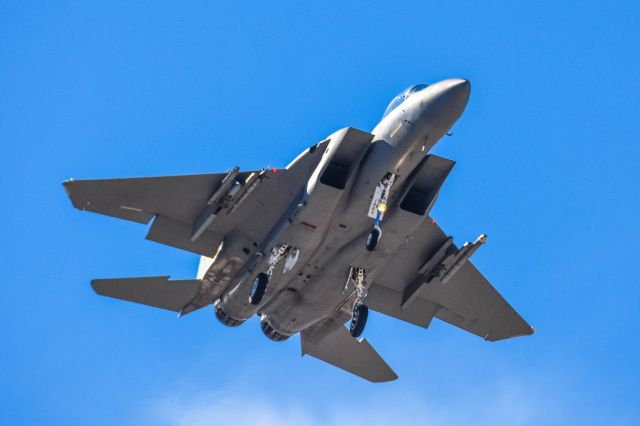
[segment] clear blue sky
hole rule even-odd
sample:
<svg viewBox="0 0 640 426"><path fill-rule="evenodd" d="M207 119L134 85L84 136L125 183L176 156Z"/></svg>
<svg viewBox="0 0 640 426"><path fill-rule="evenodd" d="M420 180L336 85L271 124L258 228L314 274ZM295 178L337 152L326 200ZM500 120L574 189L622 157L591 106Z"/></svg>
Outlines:
<svg viewBox="0 0 640 426"><path fill-rule="evenodd" d="M640 83L640 7L638 1L426 2L333 1L310 7L306 2L175 2L162 1L56 2L4 1L0 3L0 92L2 309L0 315L0 424L293 424L298 425L419 423L441 425L638 424L640 420L640 339L637 241L639 237ZM377 314L370 319L365 335L401 376L398 381L375 386L310 358L301 358L298 337L279 344L265 339L255 319L234 330L221 326L208 308L178 320L173 313L98 297L88 286L94 277L164 275L191 279L197 267L197 256L145 241L146 227L74 210L60 185L65 178L99 178L220 172L236 165L246 169L285 165L303 149L343 126L372 130L391 98L408 85L460 76L472 80L471 100L452 137L440 142L434 152L458 162L432 214L459 243L488 232L490 241L474 258L477 265L536 329L536 335L492 344L436 320L427 331Z"/></svg>

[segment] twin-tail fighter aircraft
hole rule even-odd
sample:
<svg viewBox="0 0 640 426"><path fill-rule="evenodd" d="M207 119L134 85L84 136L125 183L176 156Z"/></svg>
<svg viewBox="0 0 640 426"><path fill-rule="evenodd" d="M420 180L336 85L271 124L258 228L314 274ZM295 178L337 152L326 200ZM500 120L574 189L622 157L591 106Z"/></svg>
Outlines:
<svg viewBox="0 0 640 426"><path fill-rule="evenodd" d="M427 328L434 317L491 341L532 334L533 329L505 300L468 259L487 240L484 234L460 247L428 215L455 162L428 153L464 112L470 93L470 83L462 79L450 79L429 85L414 85L393 98L382 119L371 133L349 127L306 149L285 168L242 171L236 167L225 173L161 177L66 181L63 185L76 208L144 224L151 223L146 239L201 255L196 279L171 281L168 276L104 279L95 279L91 284L98 294L179 312L180 317L211 304L220 323L234 328L258 314L262 331L271 340L282 341L300 332L302 355L307 354L373 382L396 380L397 376L366 339L361 338L370 309Z"/></svg>

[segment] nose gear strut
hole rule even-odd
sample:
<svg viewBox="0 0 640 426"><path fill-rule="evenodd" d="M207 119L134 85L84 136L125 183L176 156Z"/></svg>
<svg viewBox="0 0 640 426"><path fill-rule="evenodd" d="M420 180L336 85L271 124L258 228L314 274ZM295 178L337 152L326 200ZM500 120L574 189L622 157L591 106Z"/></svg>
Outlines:
<svg viewBox="0 0 640 426"><path fill-rule="evenodd" d="M373 228L367 237L366 247L368 251L373 251L375 248L382 234L382 230L380 224L387 209L387 201L391 187L395 179L395 175L391 173L387 173L377 186L370 206L368 216L375 219Z"/></svg>

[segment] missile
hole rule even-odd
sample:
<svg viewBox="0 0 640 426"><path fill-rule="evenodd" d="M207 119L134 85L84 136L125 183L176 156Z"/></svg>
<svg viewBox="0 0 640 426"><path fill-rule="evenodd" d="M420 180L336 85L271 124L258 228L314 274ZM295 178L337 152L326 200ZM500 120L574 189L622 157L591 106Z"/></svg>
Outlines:
<svg viewBox="0 0 640 426"><path fill-rule="evenodd" d="M430 282L433 278L438 276L437 271L440 264L445 261L451 251L455 251L455 246L453 246L453 239L450 235L441 245L438 249L418 270L419 275L417 279L412 282L404 291L401 305L401 309L405 309L409 305L415 300L421 288Z"/></svg>
<svg viewBox="0 0 640 426"><path fill-rule="evenodd" d="M446 283L471 257L480 246L486 242L487 238L487 234L482 234L472 243L466 242L455 256L454 262L451 266L444 274L440 280L442 284Z"/></svg>
<svg viewBox="0 0 640 426"><path fill-rule="evenodd" d="M235 178L239 175L239 167L235 166L232 170L228 172L226 176L223 179L220 186L210 197L207 201L207 205L212 205L217 201L225 196L232 185L236 182Z"/></svg>
<svg viewBox="0 0 640 426"><path fill-rule="evenodd" d="M418 272L423 275L428 275L435 266L440 263L445 259L449 249L453 243L453 238L449 236L439 248L433 256L432 256L419 268ZM455 252L455 246L454 249Z"/></svg>
<svg viewBox="0 0 640 426"><path fill-rule="evenodd" d="M236 179L239 174L239 169L236 165L224 178L219 187L209 198L203 211L198 217L195 222L192 230L191 241L196 241L213 222L217 216L224 211L228 214L232 213L247 197L255 188L259 184L266 173L266 169L257 173L253 171L244 181Z"/></svg>
<svg viewBox="0 0 640 426"><path fill-rule="evenodd" d="M228 212L229 215L234 212L245 200L248 196L256 187L260 183L267 172L267 170L263 170L258 173L254 172L249 175L242 186L243 190L241 194L238 198L238 201L232 205Z"/></svg>

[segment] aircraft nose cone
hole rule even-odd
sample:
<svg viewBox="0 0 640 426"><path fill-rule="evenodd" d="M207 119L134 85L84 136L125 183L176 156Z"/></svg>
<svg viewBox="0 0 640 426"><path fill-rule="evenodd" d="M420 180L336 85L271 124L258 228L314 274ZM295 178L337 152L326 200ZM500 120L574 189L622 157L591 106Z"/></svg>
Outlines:
<svg viewBox="0 0 640 426"><path fill-rule="evenodd" d="M430 122L435 126L441 129L446 130L450 129L462 114L467 105L470 94L470 81L463 79L448 79L440 82L436 84L432 93L431 101L426 109L427 117Z"/></svg>
<svg viewBox="0 0 640 426"><path fill-rule="evenodd" d="M451 102L453 106L461 107L462 111L466 106L469 98L470 92L470 82L465 79L453 79L450 85L446 90L446 96L450 98L450 102Z"/></svg>

